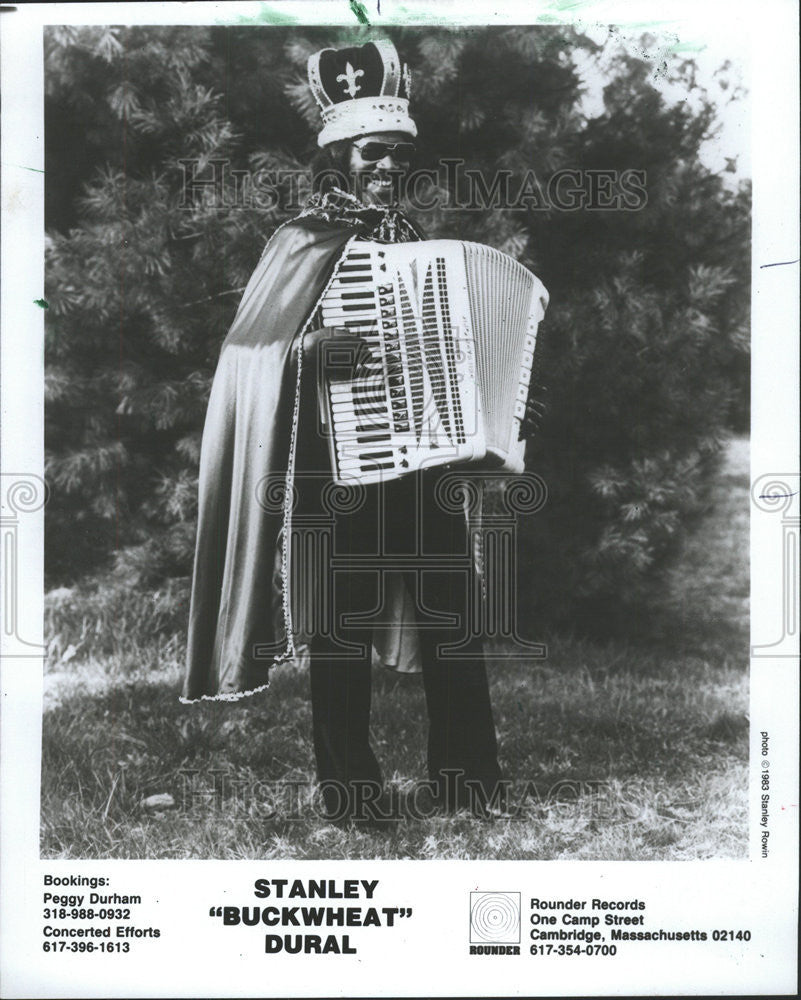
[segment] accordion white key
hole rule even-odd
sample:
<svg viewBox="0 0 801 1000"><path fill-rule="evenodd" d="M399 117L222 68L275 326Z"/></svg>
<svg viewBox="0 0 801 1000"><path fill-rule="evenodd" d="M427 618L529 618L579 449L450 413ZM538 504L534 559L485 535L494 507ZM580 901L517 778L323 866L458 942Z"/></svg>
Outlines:
<svg viewBox="0 0 801 1000"><path fill-rule="evenodd" d="M524 442L518 440L521 419L524 415L538 327L549 298L540 280L513 258L491 247L469 242L442 240L387 245L354 239L346 248L321 303L323 326L349 331L367 344L373 360L354 378L350 358L341 359L350 377L336 378L336 336L328 343L319 386L323 424L329 437L334 478L339 482L371 483L389 480L428 466L470 462L513 474L523 471Z"/></svg>

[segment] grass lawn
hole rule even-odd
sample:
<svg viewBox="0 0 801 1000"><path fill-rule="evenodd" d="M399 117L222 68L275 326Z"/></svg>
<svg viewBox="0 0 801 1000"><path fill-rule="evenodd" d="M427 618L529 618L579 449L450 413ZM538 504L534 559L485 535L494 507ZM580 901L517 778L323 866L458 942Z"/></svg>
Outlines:
<svg viewBox="0 0 801 1000"><path fill-rule="evenodd" d="M41 851L48 858L486 858L668 860L746 856L748 839L748 444L732 440L709 513L687 541L680 563L666 577L664 598L647 642L610 641L602 644L567 635L547 635L548 659L529 664L491 660L489 670L503 766L511 784L509 815L486 822L466 815L402 820L391 832L345 831L323 823L314 791L308 675L298 669L276 669L269 691L237 703L178 704L183 652L181 636L166 636L157 628L160 596L125 595L111 614L62 590L48 596L51 658L46 674L43 731ZM390 786L401 790L424 777L425 707L420 679L378 670L374 677L372 740ZM148 796L172 796L146 804Z"/></svg>

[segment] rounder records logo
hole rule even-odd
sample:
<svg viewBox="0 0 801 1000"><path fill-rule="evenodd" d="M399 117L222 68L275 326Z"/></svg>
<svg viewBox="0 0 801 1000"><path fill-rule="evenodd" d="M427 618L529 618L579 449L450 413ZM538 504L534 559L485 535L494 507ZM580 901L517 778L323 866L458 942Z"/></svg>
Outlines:
<svg viewBox="0 0 801 1000"><path fill-rule="evenodd" d="M470 892L470 954L519 954L521 907L520 892Z"/></svg>

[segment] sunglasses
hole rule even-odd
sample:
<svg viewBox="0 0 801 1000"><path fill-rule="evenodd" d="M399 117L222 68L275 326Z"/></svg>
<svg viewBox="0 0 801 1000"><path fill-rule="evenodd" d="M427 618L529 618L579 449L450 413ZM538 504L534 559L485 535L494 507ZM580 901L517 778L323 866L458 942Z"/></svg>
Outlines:
<svg viewBox="0 0 801 1000"><path fill-rule="evenodd" d="M410 142L387 143L378 141L369 141L360 146L355 146L363 160L374 163L379 161L390 154L397 160L403 162L409 162L416 152L416 146Z"/></svg>

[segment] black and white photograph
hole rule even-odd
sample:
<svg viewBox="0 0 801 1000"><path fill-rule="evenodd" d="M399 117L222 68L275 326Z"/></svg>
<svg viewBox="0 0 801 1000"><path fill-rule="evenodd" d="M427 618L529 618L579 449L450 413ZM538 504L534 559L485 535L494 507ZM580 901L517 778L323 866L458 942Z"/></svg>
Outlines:
<svg viewBox="0 0 801 1000"><path fill-rule="evenodd" d="M722 66L701 86L693 58L666 54L658 34L629 43L563 25L381 30L356 24L346 29L272 27L48 27L45 33L46 386L48 635L42 793L42 855L49 857L247 858L420 857L671 859L742 856L747 849L748 497L750 191L736 158L713 164L715 118L746 97L740 66Z"/></svg>
<svg viewBox="0 0 801 1000"><path fill-rule="evenodd" d="M204 995L315 995L338 962L336 995L571 995L562 955L588 956L575 983L606 995L644 992L793 992L797 828L798 472L797 225L797 191L797 123L789 116L798 56L777 42L773 82L739 4L737 24L717 4L696 17L680 4L612 18L595 3L474 14L351 3L43 5L39 14L3 8L3 29L25 17L33 86L3 104L3 312L4 830L15 788L24 796L26 942L43 972L14 970L17 996L42 996L60 974L64 995ZM197 967L186 980L136 978L111 988L108 970L166 960L166 944ZM759 920L747 907L761 886L772 886L772 971L766 978ZM419 966L375 991L370 963L397 963L402 951ZM212 950L236 956L243 979L202 971ZM5 33L3 91L22 61ZM424 970L442 959L459 969L450 985ZM788 92L772 127L761 112L778 89ZM798 15L778 0L770 10L786 26Z"/></svg>

